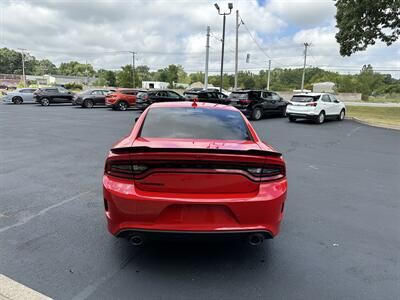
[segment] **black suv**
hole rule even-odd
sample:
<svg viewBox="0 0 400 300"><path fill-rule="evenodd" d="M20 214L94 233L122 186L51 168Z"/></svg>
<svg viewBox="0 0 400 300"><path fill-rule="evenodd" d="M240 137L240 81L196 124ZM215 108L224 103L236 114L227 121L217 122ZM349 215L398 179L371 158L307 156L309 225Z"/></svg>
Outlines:
<svg viewBox="0 0 400 300"><path fill-rule="evenodd" d="M185 98L173 91L169 90L153 90L151 91L141 92L137 95L135 107L141 110L144 110L153 103L158 102L166 102L185 101Z"/></svg>
<svg viewBox="0 0 400 300"><path fill-rule="evenodd" d="M199 91L186 91L184 94L184 98L185 96L186 100L190 100L197 99L197 101L201 102L205 102L221 104L229 104L230 101L226 98L229 98L224 94L220 92L213 91L207 90L203 90Z"/></svg>
<svg viewBox="0 0 400 300"><path fill-rule="evenodd" d="M106 97L109 93L115 92L115 90L101 89L89 89L76 94L73 98L72 104L75 105L80 105L83 107L87 108L91 108L95 105L105 105L105 101Z"/></svg>
<svg viewBox="0 0 400 300"><path fill-rule="evenodd" d="M74 94L62 87L50 87L48 88L40 88L34 92L34 97L36 102L41 104L43 106L48 106L52 103L72 103L73 98Z"/></svg>
<svg viewBox="0 0 400 300"><path fill-rule="evenodd" d="M262 116L269 115L278 115L285 116L286 112L286 107L288 103L281 97L277 93L265 90L241 90L232 92L228 98L233 106L240 110L244 114L254 120L258 120L262 118Z"/></svg>

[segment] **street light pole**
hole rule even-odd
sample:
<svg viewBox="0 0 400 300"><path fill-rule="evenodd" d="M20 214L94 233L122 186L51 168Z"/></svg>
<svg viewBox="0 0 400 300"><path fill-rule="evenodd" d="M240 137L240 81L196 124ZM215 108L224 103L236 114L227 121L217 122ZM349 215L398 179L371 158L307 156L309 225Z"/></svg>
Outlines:
<svg viewBox="0 0 400 300"><path fill-rule="evenodd" d="M222 13L221 14L220 9L217 3L214 4L214 5L218 11L218 14L223 16L223 26L222 45L221 62L220 81L220 92L222 92L223 86L223 72L224 54L225 35L225 31L226 15L230 15L233 8L233 4L232 3L228 3L229 13Z"/></svg>
<svg viewBox="0 0 400 300"><path fill-rule="evenodd" d="M239 18L239 12L240 11L236 10L236 37L235 54L235 71L234 86L234 90L237 90L238 82L238 43L239 25L240 27Z"/></svg>
<svg viewBox="0 0 400 300"><path fill-rule="evenodd" d="M206 55L205 70L204 87L206 90L208 87L208 74L209 56L209 48L210 48L209 44L210 30L210 26L207 26L207 31L206 48Z"/></svg>
<svg viewBox="0 0 400 300"><path fill-rule="evenodd" d="M23 84L25 88L26 86L26 81L25 66L25 61L24 52L26 49L19 48L20 51L21 49L22 61L22 68Z"/></svg>
<svg viewBox="0 0 400 300"><path fill-rule="evenodd" d="M270 88L270 78L271 64L271 60L269 60L268 69L268 73L267 86L267 90L271 89Z"/></svg>
<svg viewBox="0 0 400 300"><path fill-rule="evenodd" d="M132 78L133 88L135 88L135 54L137 54L133 51L127 51L132 54Z"/></svg>
<svg viewBox="0 0 400 300"><path fill-rule="evenodd" d="M306 63L307 53L307 49L310 45L310 44L306 42L307 43L304 43L305 48L304 53L304 62L302 76L301 89L302 93L304 88L305 74Z"/></svg>

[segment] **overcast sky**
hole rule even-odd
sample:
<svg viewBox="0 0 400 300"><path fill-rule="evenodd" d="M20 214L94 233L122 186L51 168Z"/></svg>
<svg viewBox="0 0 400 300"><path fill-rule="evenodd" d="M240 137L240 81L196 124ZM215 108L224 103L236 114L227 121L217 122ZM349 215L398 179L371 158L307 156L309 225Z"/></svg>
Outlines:
<svg viewBox="0 0 400 300"><path fill-rule="evenodd" d="M62 0L16 1L0 0L0 47L24 48L38 58L48 58L58 65L62 62L72 60L92 63L95 68L116 69L131 62L131 54L122 51L137 51L137 65L146 64L153 70L166 66L171 63L182 64L188 72L204 71L205 58L206 26L211 25L210 52L210 72L218 73L220 61L222 28L222 17L218 15L212 1L202 0L140 0L120 1ZM380 43L348 58L342 58L339 54L339 48L335 40L335 8L333 0L233 0L234 9L231 15L227 16L226 39L225 70L230 73L234 70L235 28L235 12L237 8L245 25L240 25L239 44L239 69L256 71L267 66L268 60L272 59L272 67L301 67L303 62L304 41L311 43L307 64L345 73L356 73L363 64L372 64L375 68L400 78L400 42L388 48ZM227 6L228 1L217 1L222 10L228 11ZM251 61L246 64L246 56L249 52Z"/></svg>

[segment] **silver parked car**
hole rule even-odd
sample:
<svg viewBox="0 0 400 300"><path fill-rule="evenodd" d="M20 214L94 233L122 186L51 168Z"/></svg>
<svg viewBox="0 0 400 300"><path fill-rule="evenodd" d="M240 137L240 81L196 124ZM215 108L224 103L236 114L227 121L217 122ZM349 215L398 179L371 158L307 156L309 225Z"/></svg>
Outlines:
<svg viewBox="0 0 400 300"><path fill-rule="evenodd" d="M16 104L29 103L35 103L35 101L33 97L34 95L35 88L20 88L10 92L8 92L4 95L3 100L4 103L12 103Z"/></svg>

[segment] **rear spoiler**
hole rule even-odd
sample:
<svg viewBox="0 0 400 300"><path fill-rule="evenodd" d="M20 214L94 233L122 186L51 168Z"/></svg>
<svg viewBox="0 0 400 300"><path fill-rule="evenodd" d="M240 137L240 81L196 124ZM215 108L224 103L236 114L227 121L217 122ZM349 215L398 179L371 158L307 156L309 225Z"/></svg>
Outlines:
<svg viewBox="0 0 400 300"><path fill-rule="evenodd" d="M212 153L223 154L246 155L269 156L279 157L282 156L282 153L264 150L258 150L254 149L248 150L237 150L215 149L207 149L185 148L152 148L143 146L141 147L124 147L111 149L111 152L116 154L131 153L172 153L170 152L177 153Z"/></svg>

